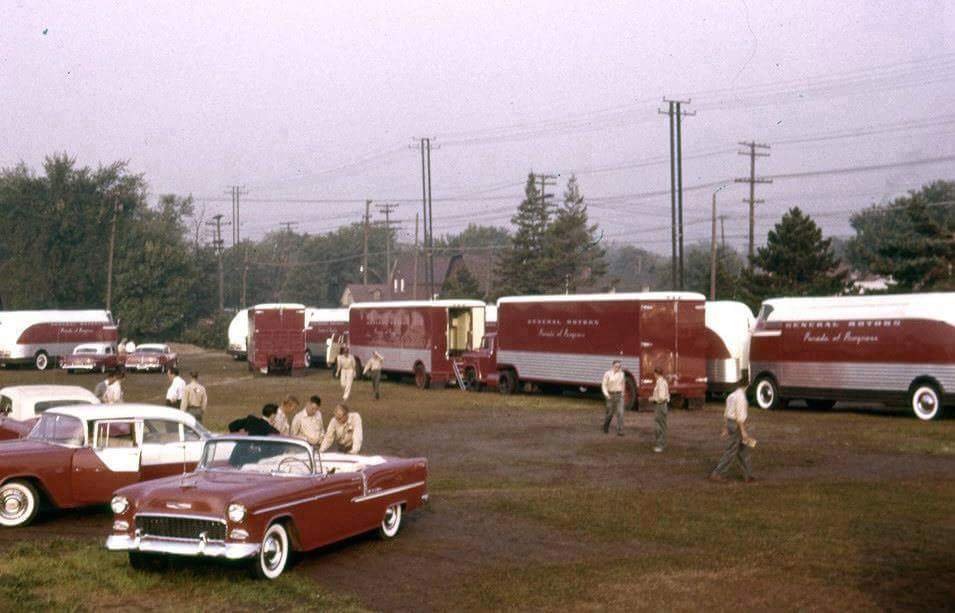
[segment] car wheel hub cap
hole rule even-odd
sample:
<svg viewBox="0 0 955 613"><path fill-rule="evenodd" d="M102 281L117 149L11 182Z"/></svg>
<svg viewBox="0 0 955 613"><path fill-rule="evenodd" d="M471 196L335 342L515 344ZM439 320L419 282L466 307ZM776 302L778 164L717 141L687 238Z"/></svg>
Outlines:
<svg viewBox="0 0 955 613"><path fill-rule="evenodd" d="M920 410L927 413L932 411L935 409L936 405L935 399L933 395L928 393L923 393L925 394L920 395L917 402Z"/></svg>
<svg viewBox="0 0 955 613"><path fill-rule="evenodd" d="M5 491L2 495L2 510L4 517L11 519L15 518L22 514L27 506L26 501L21 493L14 491Z"/></svg>
<svg viewBox="0 0 955 613"><path fill-rule="evenodd" d="M282 553L281 545L276 538L271 537L265 541L263 548L263 557L266 565L269 570L274 570L278 565L281 559Z"/></svg>
<svg viewBox="0 0 955 613"><path fill-rule="evenodd" d="M760 400L764 405L768 405L772 403L773 397L773 391L770 385L763 384L760 389Z"/></svg>

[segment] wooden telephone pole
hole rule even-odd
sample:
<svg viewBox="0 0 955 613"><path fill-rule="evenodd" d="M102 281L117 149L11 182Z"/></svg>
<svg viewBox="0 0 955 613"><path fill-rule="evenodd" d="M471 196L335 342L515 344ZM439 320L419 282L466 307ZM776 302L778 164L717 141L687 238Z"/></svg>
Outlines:
<svg viewBox="0 0 955 613"><path fill-rule="evenodd" d="M224 243L221 232L223 225L231 225L231 222L222 222L224 215L218 214L206 224L215 227L215 237L213 241L213 245L217 255L218 263L218 305L219 311L224 311L224 272L223 259Z"/></svg>
<svg viewBox="0 0 955 613"><path fill-rule="evenodd" d="M757 178L755 172L755 161L757 157L767 157L771 154L764 152L758 152L757 149L770 149L770 145L766 144L759 144L754 141L737 143L749 149L746 151L739 151L738 155L747 155L750 159L750 174L748 178L736 178L735 183L749 183L749 198L742 201L749 203L749 226L748 249L748 258L750 263L754 255L755 213L755 205L764 202L764 200L755 198L755 185L758 183L772 183L772 179L762 178Z"/></svg>

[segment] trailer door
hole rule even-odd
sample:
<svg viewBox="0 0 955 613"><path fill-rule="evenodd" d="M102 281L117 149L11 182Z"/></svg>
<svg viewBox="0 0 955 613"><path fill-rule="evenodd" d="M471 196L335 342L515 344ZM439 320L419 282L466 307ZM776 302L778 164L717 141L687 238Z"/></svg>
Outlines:
<svg viewBox="0 0 955 613"><path fill-rule="evenodd" d="M677 307L675 302L665 301L642 301L640 305L639 325L640 335L640 371L641 377L640 386L652 388L654 368L660 367L668 381L672 383L672 376L676 371L677 333L676 329Z"/></svg>
<svg viewBox="0 0 955 613"><path fill-rule="evenodd" d="M688 397L700 396L705 385L706 369L706 362L705 305L699 302L677 301L674 305L677 309L676 325L677 329L677 361L676 366L677 384L688 388L683 394Z"/></svg>

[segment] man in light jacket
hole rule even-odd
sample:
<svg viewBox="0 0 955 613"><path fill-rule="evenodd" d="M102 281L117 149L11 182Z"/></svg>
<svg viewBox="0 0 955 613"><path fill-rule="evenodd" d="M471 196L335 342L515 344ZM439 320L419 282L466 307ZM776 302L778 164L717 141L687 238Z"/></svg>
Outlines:
<svg viewBox="0 0 955 613"><path fill-rule="evenodd" d="M756 440L749 436L745 425L748 417L748 401L746 395L746 379L739 382L736 390L726 398L726 406L723 417L723 426L720 437L727 441L727 445L717 465L709 477L711 481L724 482L728 471L735 459L739 464L746 483L754 481L750 460L750 449L756 445Z"/></svg>
<svg viewBox="0 0 955 613"><path fill-rule="evenodd" d="M343 347L340 354L336 360L336 376L340 377L340 382L343 392L343 400L347 401L349 398L356 371L356 365L355 358L350 353L347 347Z"/></svg>
<svg viewBox="0 0 955 613"><path fill-rule="evenodd" d="M667 382L660 367L656 367L654 371L655 383L650 399L654 407L654 429L655 441L653 451L660 454L666 447L667 435L667 417L670 399L669 387Z"/></svg>
<svg viewBox="0 0 955 613"><path fill-rule="evenodd" d="M383 357L379 352L375 351L372 356L365 365L363 369L363 374L369 375L372 381L374 397L376 400L380 399L380 382L383 363Z"/></svg>
<svg viewBox="0 0 955 613"><path fill-rule="evenodd" d="M604 433L609 433L610 424L616 414L617 420L617 436L623 436L623 424L624 402L623 396L625 388L625 375L622 370L622 365L620 361L614 360L610 369L604 373L601 387L606 403L606 409L603 427Z"/></svg>

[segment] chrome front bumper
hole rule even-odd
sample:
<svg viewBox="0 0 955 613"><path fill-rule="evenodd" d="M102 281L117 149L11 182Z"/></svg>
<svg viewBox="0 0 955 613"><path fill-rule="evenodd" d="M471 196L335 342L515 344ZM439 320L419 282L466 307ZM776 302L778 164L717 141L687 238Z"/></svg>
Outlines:
<svg viewBox="0 0 955 613"><path fill-rule="evenodd" d="M178 539L169 539L154 537L133 537L123 534L115 534L108 537L106 543L106 549L113 551L130 551L198 557L214 557L235 560L253 557L259 553L260 545L251 543L239 543Z"/></svg>

